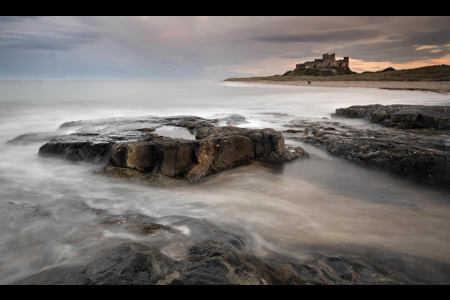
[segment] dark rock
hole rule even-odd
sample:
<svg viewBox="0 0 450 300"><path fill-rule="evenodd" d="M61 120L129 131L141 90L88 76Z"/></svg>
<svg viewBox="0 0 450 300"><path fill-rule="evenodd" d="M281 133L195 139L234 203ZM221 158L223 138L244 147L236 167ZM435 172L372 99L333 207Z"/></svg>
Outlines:
<svg viewBox="0 0 450 300"><path fill-rule="evenodd" d="M139 130L137 131L148 132L154 132L155 130L155 128L140 128L136 130Z"/></svg>
<svg viewBox="0 0 450 300"><path fill-rule="evenodd" d="M245 123L249 123L248 122L244 116L236 114L232 114L232 115L219 119L219 121L224 122L225 122L226 125L237 125Z"/></svg>
<svg viewBox="0 0 450 300"><path fill-rule="evenodd" d="M104 251L98 258L84 266L62 267L51 268L14 283L17 284L81 284L106 285L113 284L138 285L142 284L151 285L157 284L188 285L203 285L256 284L299 284L304 283L290 265L266 262L259 258L232 247L227 248L213 241L206 241L192 247L190 256L178 261L174 260L155 249L138 243L124 243Z"/></svg>
<svg viewBox="0 0 450 300"><path fill-rule="evenodd" d="M132 284L136 285L143 284L157 284L159 280L164 279L176 271L177 262L171 259L157 250L148 247L142 244L134 243L125 243L109 250L98 259L86 266L80 274L82 284L108 285L109 284L124 284L128 285Z"/></svg>
<svg viewBox="0 0 450 300"><path fill-rule="evenodd" d="M304 132L301 130L292 129L288 129L283 132L290 133L295 133Z"/></svg>
<svg viewBox="0 0 450 300"><path fill-rule="evenodd" d="M375 105L353 106L346 108L342 108L336 109L334 116L339 116L353 118L363 118L375 123L378 123L386 126L402 128L425 128L446 129L450 129L450 106L436 106L414 105L385 105L373 104Z"/></svg>
<svg viewBox="0 0 450 300"><path fill-rule="evenodd" d="M119 285L249 285L299 285L304 284L325 285L361 284L365 285L408 284L448 284L450 280L450 268L448 264L430 259L398 253L383 252L379 250L363 250L356 248L355 253L341 253L334 251L316 254L313 258L301 261L286 257L270 257L264 259L237 248L229 243L218 242L214 240L206 240L196 244L190 248L189 255L182 259L175 260L165 255L158 250L139 243L123 243L105 250L92 261L82 265L53 267L17 281L12 284L36 284Z"/></svg>
<svg viewBox="0 0 450 300"><path fill-rule="evenodd" d="M40 143L45 142L57 137L59 135L54 133L54 132L50 133L46 132L41 132L37 133L29 133L20 135L6 142L9 144L13 144L24 145L40 142Z"/></svg>
<svg viewBox="0 0 450 300"><path fill-rule="evenodd" d="M358 250L353 253L345 253L333 252L318 255L312 259L301 263L295 263L291 264L293 268L307 284L325 284L329 285L336 284L341 285L345 284L382 285L393 285L406 284L410 285L419 284L447 284L450 279L450 268L448 264L430 259L409 255L374 249L365 249L357 246Z"/></svg>
<svg viewBox="0 0 450 300"><path fill-rule="evenodd" d="M303 149L285 146L283 135L279 132L272 129L251 129L229 126L219 127L215 125L219 121L188 116L184 117L154 118L136 121L115 120L106 132L81 132L56 138L43 145L39 150L39 154L43 156L58 155L71 160L83 160L99 162L108 162L109 166L134 170L145 174L150 173L162 174L169 177L186 179L191 182L196 181L205 176L228 169L253 159L272 162L280 162L287 161L307 155ZM195 132L196 140L186 140L178 138L163 137L152 132L156 125L179 126ZM102 172L118 175L122 173L129 178L138 176L112 168L107 168ZM81 121L75 123L80 126ZM144 179L145 175L139 178Z"/></svg>
<svg viewBox="0 0 450 300"><path fill-rule="evenodd" d="M366 128L358 128L354 126L344 125L337 122L312 122L305 120L298 120L288 125L296 129L287 133L289 137L324 148L331 154L362 164L379 168L422 182L445 187L450 186L450 141L448 132L444 130L426 129L407 129L385 128L370 129ZM328 130L331 124L335 130Z"/></svg>
<svg viewBox="0 0 450 300"><path fill-rule="evenodd" d="M155 235L159 234L163 231L172 231L171 227L161 224L157 223L151 218L147 216L139 214L126 214L124 215L115 215L106 217L100 222L103 224L112 225L125 228L125 230L142 235Z"/></svg>
<svg viewBox="0 0 450 300"><path fill-rule="evenodd" d="M110 246L95 255L93 259L80 265L70 266L60 266L44 270L14 283L15 284L149 284L298 284L303 283L289 264L266 261L251 254L247 253L244 241L241 237L221 229L205 220L189 218L185 218L172 224L186 224L193 230L193 235L186 236L186 243L193 242L183 258L176 260L169 257L160 252L158 248L134 242L121 242L117 245ZM139 214L127 214L123 215L105 216L100 222L106 226L119 226L133 232L142 224L151 225L152 234L156 231L172 231L175 235L178 231L169 226L154 223L155 219ZM183 235L178 234L176 239L184 244ZM137 234L144 234L138 229Z"/></svg>
<svg viewBox="0 0 450 300"><path fill-rule="evenodd" d="M76 161L93 161L97 162L106 161L108 156L111 152L112 143L77 142L57 142L58 139L54 139L40 147L38 154L41 156L55 156L53 155L61 156L66 159Z"/></svg>
<svg viewBox="0 0 450 300"><path fill-rule="evenodd" d="M107 165L97 172L100 174L109 177L115 178L119 178L122 180L128 180L128 181L146 185L182 185L187 183L184 179L173 178L160 173L151 172L147 173L134 170L129 168L117 167L111 165Z"/></svg>
<svg viewBox="0 0 450 300"><path fill-rule="evenodd" d="M63 265L47 268L17 281L12 284L49 284L106 285L110 284L141 285L151 285L160 284L175 285L250 284L254 285L297 284L450 284L450 266L446 263L426 258L383 250L350 245L349 250L331 249L316 246L309 248L301 247L308 258L301 260L269 251L265 257L260 257L252 253L252 240L245 237L242 228L215 225L203 219L178 216L170 216L159 219L140 214L108 215L106 211L101 211L99 225L112 230L111 226L124 229L132 233L145 236L141 243L118 240L108 240L108 246L98 252L89 253L91 258L73 265ZM178 244L186 245L187 249L185 255L176 259L164 254L160 249L174 240ZM186 235L176 229L181 225L191 228L191 234ZM155 235L163 236L167 238L156 239ZM161 225L162 221L170 225Z"/></svg>

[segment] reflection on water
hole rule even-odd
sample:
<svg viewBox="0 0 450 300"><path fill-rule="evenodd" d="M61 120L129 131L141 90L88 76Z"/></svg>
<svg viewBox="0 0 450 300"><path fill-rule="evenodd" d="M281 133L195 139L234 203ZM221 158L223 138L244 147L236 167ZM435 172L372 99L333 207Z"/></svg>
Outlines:
<svg viewBox="0 0 450 300"><path fill-rule="evenodd" d="M311 158L278 165L255 162L211 176L196 184L179 187L146 186L94 174L102 166L38 157L37 151L42 142L23 144L5 144L12 138L28 132L53 132L64 122L126 116L187 114L209 117L226 114L241 114L249 121L238 126L283 128L291 119L301 117L326 118L336 107L369 103L449 103L449 95L416 92L375 90L318 88L306 90L302 87L254 87L216 83L123 83L121 92L107 91L106 86L115 89L121 84L95 83L42 83L15 83L11 85L1 81L0 124L0 228L0 283L4 284L49 267L88 259L115 239L134 240L146 243L157 243L159 237L141 236L131 232L114 231L100 223L103 216L136 213L155 218L163 224L173 225L191 239L204 233L181 221L183 216L207 220L252 238L252 251L261 255L274 251L300 259L306 258L304 249L315 246L346 249L354 245L372 247L433 258L450 263L450 209L447 192L415 184L384 172L363 168L334 157L312 146L302 145L311 154ZM162 248L164 253L178 259L189 240L174 242L169 235ZM168 128L159 128L156 133L169 136ZM27 89L35 88L35 94L22 94ZM133 96L129 105L120 100ZM76 96L68 92L82 89ZM95 102L95 94L101 99Z"/></svg>

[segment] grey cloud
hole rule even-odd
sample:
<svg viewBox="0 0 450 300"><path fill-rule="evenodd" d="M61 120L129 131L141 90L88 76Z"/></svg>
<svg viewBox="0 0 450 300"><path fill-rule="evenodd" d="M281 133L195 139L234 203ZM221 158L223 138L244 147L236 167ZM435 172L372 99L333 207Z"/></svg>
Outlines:
<svg viewBox="0 0 450 300"><path fill-rule="evenodd" d="M266 42L281 42L285 43L300 42L306 42L310 43L317 42L321 42L342 41L340 42L358 40L377 37L377 36L381 35L381 31L372 29L354 29L352 30L343 30L322 32L299 34L287 35L279 34L281 35L258 36L254 37L254 39L259 41Z"/></svg>
<svg viewBox="0 0 450 300"><path fill-rule="evenodd" d="M71 32L60 30L55 30L55 32L51 34L41 35L18 32L0 32L0 47L27 50L31 50L35 49L42 50L66 50L71 49L83 44L94 42L102 38L104 34L100 32L87 31Z"/></svg>
<svg viewBox="0 0 450 300"><path fill-rule="evenodd" d="M292 26L298 33L286 34L281 30L264 34L258 34L253 36L254 41L266 43L265 47L278 48L280 52L284 49L298 49L300 58L305 58L316 55L311 51L327 52L331 51L340 56L348 56L359 59L371 61L390 61L396 63L401 63L429 58L440 58L449 53L449 48L441 47L441 52L421 51L416 51L417 45L435 45L442 46L450 43L450 17L428 17L388 17L382 18L350 17L346 20L338 19L339 23L333 18L324 21L336 27L323 26L321 30L317 32L318 26ZM294 56L290 50L281 57L289 58ZM321 18L307 20L320 24ZM353 23L359 26L349 27ZM307 28L311 32L304 32ZM340 25L342 20L344 27Z"/></svg>
<svg viewBox="0 0 450 300"><path fill-rule="evenodd" d="M40 17L38 16L0 16L0 23L3 22L11 22L22 21L26 19L35 19Z"/></svg>
<svg viewBox="0 0 450 300"><path fill-rule="evenodd" d="M399 42L385 42L381 43L359 44L353 45L346 47L339 48L339 52L342 52L351 58L355 58L370 61L390 61L394 63L405 63L410 61L419 60L426 58L439 58L450 53L449 48L441 48L442 52L434 53L428 51L427 56L429 57L424 57L424 51L417 51L413 45L404 41Z"/></svg>
<svg viewBox="0 0 450 300"><path fill-rule="evenodd" d="M410 37L409 40L417 44L424 45L444 45L450 43L450 29L443 29L445 30L441 30L432 32L425 32L415 33L411 32L407 35Z"/></svg>
<svg viewBox="0 0 450 300"><path fill-rule="evenodd" d="M148 18L134 17L99 17L93 16L71 17L42 17L34 18L18 17L0 17L0 74L11 73L15 70L48 70L49 74L59 67L69 74L85 72L87 77L110 72L112 76L129 76L133 74L167 76L175 74L201 74L212 69L215 73L226 72L233 66L256 69L262 65L262 61L289 61L293 64L319 57L326 52L335 52L337 56L342 56L369 61L389 61L396 63L432 58L440 58L449 52L450 48L441 47L442 51L434 53L429 50L416 51L417 45L449 45L450 17L378 17L374 16L280 17L263 16L259 17L152 17ZM58 57L58 65L52 62L54 57ZM5 63L10 67L7 71L4 67ZM52 56L46 54L52 50Z"/></svg>

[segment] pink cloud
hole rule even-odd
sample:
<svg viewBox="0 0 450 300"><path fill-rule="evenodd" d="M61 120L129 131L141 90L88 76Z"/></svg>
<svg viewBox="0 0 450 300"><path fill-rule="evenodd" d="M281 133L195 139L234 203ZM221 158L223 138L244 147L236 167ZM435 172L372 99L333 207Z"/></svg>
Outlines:
<svg viewBox="0 0 450 300"><path fill-rule="evenodd" d="M387 61L375 62L367 61L356 59L350 59L350 68L354 71L360 72L369 71L377 71L385 69L385 68L392 67L396 69L407 69L423 67L428 66L445 64L450 65L450 54L441 58L435 59L426 59L415 61L408 62L404 63L394 63Z"/></svg>

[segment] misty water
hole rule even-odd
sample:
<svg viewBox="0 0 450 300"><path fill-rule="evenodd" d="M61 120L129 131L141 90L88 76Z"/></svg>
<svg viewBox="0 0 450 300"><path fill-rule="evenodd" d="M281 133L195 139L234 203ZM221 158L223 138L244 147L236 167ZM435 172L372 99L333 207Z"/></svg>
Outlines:
<svg viewBox="0 0 450 300"><path fill-rule="evenodd" d="M378 170L368 169L329 155L323 150L288 139L285 144L305 147L311 158L296 160L279 166L254 162L208 177L196 184L175 186L151 186L105 177L95 173L101 166L88 163L38 157L38 150L44 141L25 144L7 144L9 140L26 133L72 133L76 128L58 128L64 122L126 117L191 115L209 118L222 118L231 115L243 115L246 121L235 126L284 130L289 122L300 117L318 121L328 118L335 108L367 104L401 104L450 105L450 95L429 92L306 86L288 86L202 81L0 81L0 284L7 284L51 267L74 264L87 260L115 239L152 243L155 237L111 230L99 224L98 210L104 210L113 215L135 213L155 217L160 223L178 228L186 237L185 241L168 240L160 246L163 253L175 259L183 258L187 246L186 241L200 239L202 234L183 224L183 217L203 219L246 236L250 239L251 251L260 256L275 252L300 260L307 258L312 253L306 249L338 249L344 252L359 246L425 257L450 264L450 199L448 191L418 184ZM189 139L189 132L175 132L169 128L161 128L158 134L174 134ZM338 120L360 126L374 126L363 120Z"/></svg>

